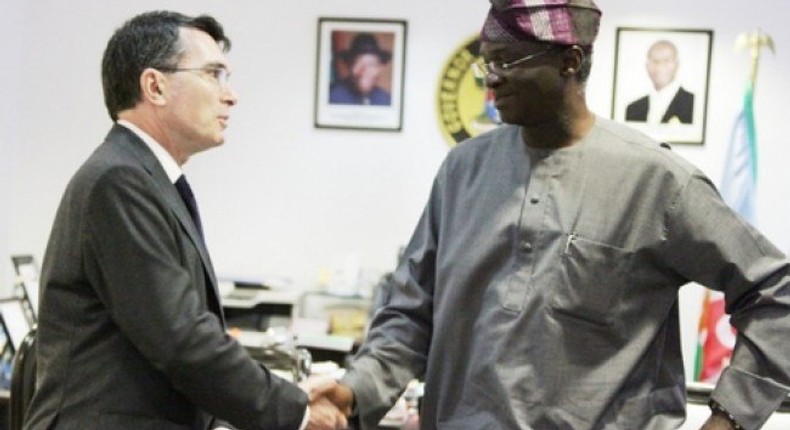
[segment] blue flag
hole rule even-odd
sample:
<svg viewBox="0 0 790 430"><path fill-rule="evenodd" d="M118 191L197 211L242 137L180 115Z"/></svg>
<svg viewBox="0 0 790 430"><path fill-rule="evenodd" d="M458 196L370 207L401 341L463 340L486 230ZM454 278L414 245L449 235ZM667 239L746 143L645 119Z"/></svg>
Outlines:
<svg viewBox="0 0 790 430"><path fill-rule="evenodd" d="M753 111L753 86L749 82L745 92L742 110L737 117L732 129L722 180L721 191L724 201L750 223L754 224L754 197L757 174L757 160L755 127Z"/></svg>

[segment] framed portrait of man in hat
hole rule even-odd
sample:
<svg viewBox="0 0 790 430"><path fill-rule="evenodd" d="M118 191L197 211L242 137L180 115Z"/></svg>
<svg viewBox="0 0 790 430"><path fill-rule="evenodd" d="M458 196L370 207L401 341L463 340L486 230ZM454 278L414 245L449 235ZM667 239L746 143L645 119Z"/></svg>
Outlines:
<svg viewBox="0 0 790 430"><path fill-rule="evenodd" d="M617 31L614 87L612 109L612 118L626 123L658 140L672 143L693 144L704 144L712 38L712 30L674 29L656 29L620 27Z"/></svg>
<svg viewBox="0 0 790 430"><path fill-rule="evenodd" d="M399 131L402 125L404 65L406 22L395 20L379 20L319 18L315 106L315 126L325 128L342 128Z"/></svg>

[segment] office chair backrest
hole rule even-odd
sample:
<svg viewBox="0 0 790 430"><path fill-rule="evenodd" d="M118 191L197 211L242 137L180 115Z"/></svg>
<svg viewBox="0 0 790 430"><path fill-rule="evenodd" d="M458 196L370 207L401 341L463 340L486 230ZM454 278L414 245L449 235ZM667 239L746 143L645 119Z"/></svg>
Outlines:
<svg viewBox="0 0 790 430"><path fill-rule="evenodd" d="M9 430L22 430L26 411L35 390L36 370L36 353L35 349L36 329L35 326L24 338L17 350L14 357L11 379L9 409Z"/></svg>

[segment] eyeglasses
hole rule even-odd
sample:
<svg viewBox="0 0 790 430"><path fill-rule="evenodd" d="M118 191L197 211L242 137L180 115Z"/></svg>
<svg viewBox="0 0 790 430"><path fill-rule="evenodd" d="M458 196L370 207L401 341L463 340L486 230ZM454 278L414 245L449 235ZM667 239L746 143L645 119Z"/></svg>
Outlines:
<svg viewBox="0 0 790 430"><path fill-rule="evenodd" d="M478 78L485 79L490 73L499 73L507 71L521 64L547 53L553 50L553 48L549 48L539 52L530 54L518 59L509 62L497 61L494 60L486 62L481 58L479 60L472 64L473 73Z"/></svg>
<svg viewBox="0 0 790 430"><path fill-rule="evenodd" d="M203 66L205 67L185 68L178 68L174 67L168 68L159 68L157 69L163 72L173 73L180 72L195 72L197 71L206 73L212 76L217 82L221 88L225 88L229 85L230 73L225 67L219 66Z"/></svg>

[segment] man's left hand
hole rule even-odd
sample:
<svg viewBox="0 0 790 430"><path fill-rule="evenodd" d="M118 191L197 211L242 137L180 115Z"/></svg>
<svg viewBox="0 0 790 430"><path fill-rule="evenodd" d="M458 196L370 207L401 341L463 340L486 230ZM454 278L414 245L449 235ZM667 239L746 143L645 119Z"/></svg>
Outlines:
<svg viewBox="0 0 790 430"><path fill-rule="evenodd" d="M725 415L719 412L713 412L711 415L703 425L700 430L735 430L735 427Z"/></svg>

